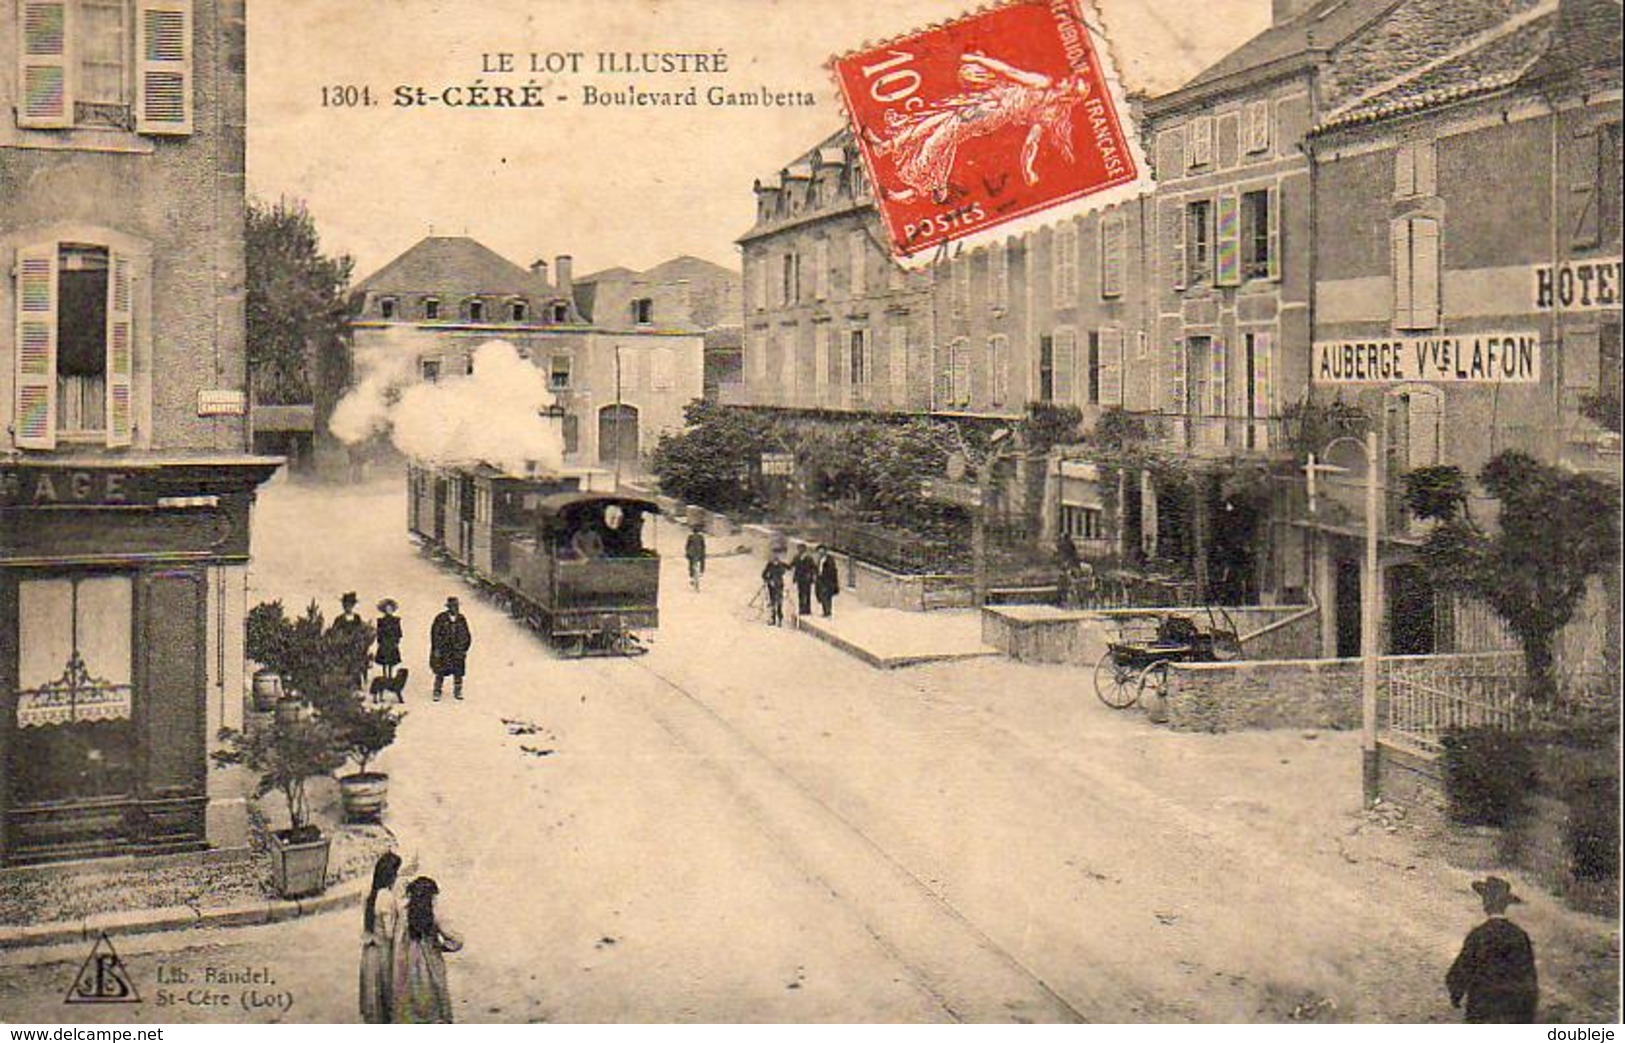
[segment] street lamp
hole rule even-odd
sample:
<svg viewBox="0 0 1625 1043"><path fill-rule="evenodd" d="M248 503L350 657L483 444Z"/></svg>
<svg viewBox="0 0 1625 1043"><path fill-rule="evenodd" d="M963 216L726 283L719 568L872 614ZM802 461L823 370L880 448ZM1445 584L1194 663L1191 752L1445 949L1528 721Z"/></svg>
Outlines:
<svg viewBox="0 0 1625 1043"><path fill-rule="evenodd" d="M1381 592L1379 582L1379 493L1381 486L1378 469L1381 456L1381 434L1374 424L1363 439L1366 458L1365 491L1365 554L1361 590L1362 730L1362 779L1365 804L1369 807L1379 796L1379 761L1377 745L1377 701ZM1310 452L1306 466L1309 514L1316 513L1316 473L1347 474L1347 467L1317 463L1315 454ZM1362 440L1351 436L1341 436L1324 447L1326 455L1343 442L1359 444Z"/></svg>

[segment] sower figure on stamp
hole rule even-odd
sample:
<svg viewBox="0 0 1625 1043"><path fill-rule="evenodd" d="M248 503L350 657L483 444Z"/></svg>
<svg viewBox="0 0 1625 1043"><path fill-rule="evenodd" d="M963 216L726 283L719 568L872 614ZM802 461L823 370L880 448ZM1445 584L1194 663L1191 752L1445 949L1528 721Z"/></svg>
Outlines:
<svg viewBox="0 0 1625 1043"><path fill-rule="evenodd" d="M782 551L775 549L771 558L763 569L762 576L768 602L769 615L768 624L774 626L782 625L783 618L783 604L785 575L789 567L782 559Z"/></svg>
<svg viewBox="0 0 1625 1043"><path fill-rule="evenodd" d="M447 598L445 610L436 616L431 626L430 645L430 666L434 675L433 698L436 702L441 699L444 677L451 676L454 680L454 698L461 700L467 653L472 643L471 633L466 618L461 615L458 597Z"/></svg>
<svg viewBox="0 0 1625 1043"><path fill-rule="evenodd" d="M1481 897L1488 918L1468 934L1461 951L1447 974L1446 983L1454 1007L1466 1002L1465 1019L1468 1023L1533 1023L1539 996L1533 946L1527 934L1504 916L1509 906L1523 901L1514 894L1508 882L1494 875L1471 885Z"/></svg>

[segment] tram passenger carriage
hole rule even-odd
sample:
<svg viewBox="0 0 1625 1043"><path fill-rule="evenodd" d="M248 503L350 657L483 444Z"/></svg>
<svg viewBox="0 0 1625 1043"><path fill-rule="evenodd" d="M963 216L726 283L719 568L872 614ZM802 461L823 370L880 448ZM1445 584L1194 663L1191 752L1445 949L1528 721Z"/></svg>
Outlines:
<svg viewBox="0 0 1625 1043"><path fill-rule="evenodd" d="M643 650L638 634L658 628L659 557L643 540L646 515L660 512L657 503L640 497L582 489L582 476L545 473L521 477L484 464L462 467L435 467L413 464L408 469L408 528L429 553L446 558L507 609L569 654L629 654Z"/></svg>

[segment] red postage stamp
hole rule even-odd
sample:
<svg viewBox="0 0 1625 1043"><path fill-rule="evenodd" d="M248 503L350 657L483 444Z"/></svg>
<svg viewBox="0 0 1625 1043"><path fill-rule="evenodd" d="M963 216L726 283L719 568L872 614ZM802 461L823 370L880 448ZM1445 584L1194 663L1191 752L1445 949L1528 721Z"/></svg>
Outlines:
<svg viewBox="0 0 1625 1043"><path fill-rule="evenodd" d="M1087 0L1018 0L833 60L833 70L873 184L875 200L899 261L923 263L944 243L988 241L1036 221L1053 221L1145 189L1150 181L1110 60Z"/></svg>

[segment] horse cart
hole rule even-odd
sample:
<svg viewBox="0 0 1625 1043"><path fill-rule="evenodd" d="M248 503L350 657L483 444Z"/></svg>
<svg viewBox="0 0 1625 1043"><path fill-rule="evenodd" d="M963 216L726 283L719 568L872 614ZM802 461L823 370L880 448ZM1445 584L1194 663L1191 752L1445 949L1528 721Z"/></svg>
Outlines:
<svg viewBox="0 0 1625 1043"><path fill-rule="evenodd" d="M1115 709L1129 708L1148 694L1160 697L1166 694L1171 664L1178 663L1234 661L1242 656L1238 632L1229 614L1222 606L1207 606L1200 621L1196 616L1172 612L1133 612L1112 614L1118 624L1118 634L1100 658L1094 670L1095 692L1102 702Z"/></svg>

